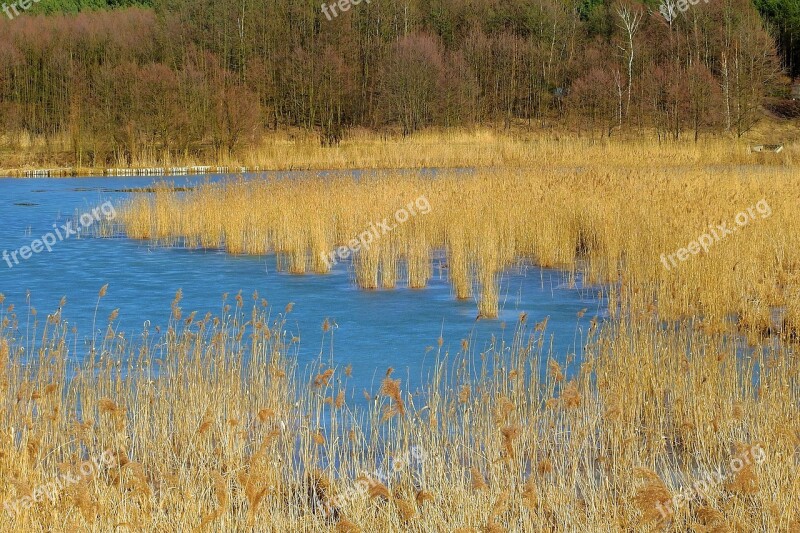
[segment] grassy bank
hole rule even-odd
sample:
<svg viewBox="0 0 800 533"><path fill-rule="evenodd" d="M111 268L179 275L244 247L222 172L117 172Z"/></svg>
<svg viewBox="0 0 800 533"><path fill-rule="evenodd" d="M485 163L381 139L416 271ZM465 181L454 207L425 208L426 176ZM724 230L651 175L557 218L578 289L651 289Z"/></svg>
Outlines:
<svg viewBox="0 0 800 533"><path fill-rule="evenodd" d="M182 158L149 157L129 163L110 164L105 167L78 167L68 149L69 139L45 141L27 137L20 139L0 138L0 176L24 177L27 170L58 169L59 175L76 176L102 175L109 170L162 169L206 166L227 167L231 172L241 168L267 170L320 170L497 167L527 167L545 164L562 166L591 165L601 162L633 167L654 166L745 164L787 165L798 158L798 148L791 143L782 154L753 154L748 150L752 144L775 143L777 139L794 139L798 136L786 126L761 132L755 131L748 137L738 140L720 137L702 139L696 143L688 140L656 142L653 136L631 135L616 137L577 136L567 133L534 133L518 129L507 131L488 129L466 130L431 130L408 137L364 131L355 131L336 147L322 147L314 134L300 131L269 134L261 138L259 144L246 152L235 156L221 155L210 161L189 156ZM607 158L610 150L614 155L614 159Z"/></svg>

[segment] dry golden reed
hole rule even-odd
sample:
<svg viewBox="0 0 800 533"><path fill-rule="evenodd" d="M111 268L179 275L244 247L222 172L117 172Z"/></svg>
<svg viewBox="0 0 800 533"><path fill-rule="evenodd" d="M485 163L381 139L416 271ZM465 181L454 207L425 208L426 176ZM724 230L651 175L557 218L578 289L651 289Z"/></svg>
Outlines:
<svg viewBox="0 0 800 533"><path fill-rule="evenodd" d="M405 416L405 404L402 397L401 384L401 380L394 380L390 377L392 370L390 369L381 384L380 393L390 399L391 404L385 408L384 419L388 419L396 415Z"/></svg>
<svg viewBox="0 0 800 533"><path fill-rule="evenodd" d="M20 335L13 315L0 332L8 353L0 438L0 498L16 511L0 524L0 532L26 530L38 525L49 530L110 530L122 523L143 530L168 529L170 524L207 530L245 530L266 523L317 531L454 530L470 525L480 531L551 530L564 523L581 530L623 531L660 524L676 531L707 528L790 531L796 515L772 512L776 506L791 509L800 489L785 473L793 468L800 392L794 380L799 367L787 344L760 347L747 358L737 357L735 344L688 326L667 330L651 317L602 322L586 341L580 369L561 368L564 380L525 371L546 368L555 355L538 344L543 332L521 320L510 337L485 349L483 361L504 360L502 373L477 368L473 379L455 375L445 380L442 366L425 392L410 403L389 371L370 396L378 400L337 409L320 391L318 376L337 375L347 362L309 370L301 381L280 321L266 329L269 309L257 306L253 315L236 306L226 316L190 322L173 319L156 344L165 346L164 353L131 345L115 336L98 344L99 354L127 354L140 368L123 373L113 357L90 358L78 366L68 366L69 330L50 329L44 344L57 356L44 358L35 374L23 364L25 335ZM659 510L702 472L713 471L751 452L754 441L767 452L763 463L750 463L665 519ZM80 483L66 488L53 505L46 499L24 510L18 502L59 474L78 472L81 464L108 449L114 459ZM405 457L411 445L425 450L424 460L396 470L386 481L366 475L388 457ZM349 500L333 500L359 483L367 490ZM400 398L406 415L384 420L386 406L395 409ZM256 344L255 350L237 340L243 326ZM581 399L563 407L573 385ZM469 356L441 351L440 359ZM59 410L38 409L58 400ZM473 392L468 398L460 392L466 383ZM555 409L545 404L556 395ZM156 380L147 368L159 368ZM8 438L12 427L20 438Z"/></svg>
<svg viewBox="0 0 800 533"><path fill-rule="evenodd" d="M672 496L666 486L655 471L644 468L636 468L636 474L642 478L643 482L637 489L634 501L641 514L643 523L658 522L663 522L668 518L658 509L672 509Z"/></svg>
<svg viewBox="0 0 800 533"><path fill-rule="evenodd" d="M617 289L609 295L609 312L615 317L621 308L652 312L669 321L698 315L697 326L714 333L732 326L755 338L773 331L788 337L800 335L800 282L796 266L800 260L796 213L800 207L800 187L789 166L749 167L745 179L731 178L736 167L688 166L647 167L623 149L606 143L604 156L599 162L578 151L568 167L559 163L563 158L531 160L528 167L476 171L466 175L444 171L433 179L406 173L383 172L356 178L348 174L282 179L269 177L201 185L189 193L158 184L150 194L137 196L119 215L128 236L138 239L154 239L193 247L222 248L234 254L277 254L279 266L295 274L329 272L322 258L339 247L348 246L384 218L397 227L352 254L356 283L364 289L395 288L399 279L411 288L424 288L430 279L433 255L440 251L447 256L441 270L449 277L455 298L475 298L479 318L493 318L499 314L502 274L524 262L583 274L585 283L615 283ZM673 264L666 259L721 224L736 228L736 216L750 208L755 218L746 225L687 260ZM431 208L427 215L420 212L399 224L392 215L423 196ZM697 147L673 146L673 161L711 161L715 156L697 153ZM655 162L663 147L642 145L637 148L644 161ZM751 209L760 202L769 208L769 215ZM721 146L708 146L712 153L729 150Z"/></svg>
<svg viewBox="0 0 800 533"><path fill-rule="evenodd" d="M609 152L616 149L621 152L618 161L625 166L644 167L680 167L702 163L710 165L731 164L782 164L797 157L797 147L787 143L782 154L750 154L747 142L723 138L702 139L698 142L654 142L655 133L646 139L635 133L627 140L570 134L562 131L552 134L516 128L510 130L481 127L466 129L430 129L407 136L396 134L376 135L374 131L355 129L336 147L322 147L317 133L308 131L281 131L263 135L259 145L235 157L219 153L220 160L202 161L187 153L184 157L171 158L172 166L195 166L218 165L233 169L242 167L278 170L380 169L494 167L514 167L535 165L543 161L566 167L573 167L577 161L604 162ZM23 176L26 170L39 168L50 154L47 149L26 153L14 152L28 163L22 168L0 168L0 176ZM159 155L147 153L124 163L137 167L153 168L166 166ZM63 146L66 153L70 151L71 139L39 139L36 143L41 147ZM104 168L77 168L76 175L102 174ZM775 139L774 123L765 123L766 139ZM755 132L752 136L756 144L762 144L764 135Z"/></svg>
<svg viewBox="0 0 800 533"><path fill-rule="evenodd" d="M473 490L481 491L486 490L489 488L483 475L477 467L473 466L470 470L471 478L471 486Z"/></svg>

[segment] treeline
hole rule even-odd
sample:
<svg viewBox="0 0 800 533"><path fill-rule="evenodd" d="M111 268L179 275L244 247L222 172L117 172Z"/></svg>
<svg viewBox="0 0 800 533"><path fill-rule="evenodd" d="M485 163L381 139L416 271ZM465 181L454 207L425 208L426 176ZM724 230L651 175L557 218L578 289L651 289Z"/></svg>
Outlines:
<svg viewBox="0 0 800 533"><path fill-rule="evenodd" d="M147 7L152 7L154 1L150 0L40 0L31 8L30 12L35 14L76 13L89 10L101 10L116 9L134 6Z"/></svg>
<svg viewBox="0 0 800 533"><path fill-rule="evenodd" d="M742 134L752 127L764 97L776 88L782 68L770 27L749 0L714 0L693 5L669 23L654 5L623 1L505 0L371 0L327 20L318 0L249 0L236 4L205 0L155 0L152 8L88 11L66 16L21 16L0 25L0 126L5 132L69 137L77 164L90 165L234 153L256 140L261 130L300 127L318 131L323 144L337 143L351 126L397 130L407 134L428 126L464 126L489 123L510 126L517 123L611 134L621 129L654 131L660 136L700 135L711 130Z"/></svg>
<svg viewBox="0 0 800 533"><path fill-rule="evenodd" d="M783 61L785 67L792 77L800 76L800 0L754 0L756 6L767 22L771 32L776 38Z"/></svg>

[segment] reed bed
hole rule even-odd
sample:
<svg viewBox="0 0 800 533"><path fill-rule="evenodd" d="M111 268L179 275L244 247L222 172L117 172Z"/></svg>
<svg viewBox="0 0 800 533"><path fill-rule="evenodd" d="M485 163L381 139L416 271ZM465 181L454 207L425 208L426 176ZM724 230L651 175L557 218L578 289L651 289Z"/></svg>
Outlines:
<svg viewBox="0 0 800 533"><path fill-rule="evenodd" d="M800 393L797 354L787 342L745 351L733 340L685 327L667 331L651 316L592 323L581 352L558 364L548 352L546 322L534 324L523 314L507 334L479 352L465 340L457 353L438 348L430 382L420 394L409 394L402 379L387 369L386 379L373 391L352 390L351 380L360 370L325 352L308 368L297 368L297 342L282 331L291 309L273 313L257 295L226 301L222 317L183 313L177 294L168 328L128 339L117 332L114 312L94 342L84 348L61 318L62 308L44 318L32 311L31 330L21 331L13 306L3 306L0 315L0 396L3 433L0 445L0 497L6 505L0 531L166 531L800 531L798 461L800 442ZM728 474L664 516L656 509L714 470ZM748 446L758 446L764 457L733 474L728 466ZM68 475L78 477L47 498L39 488ZM104 453L108 461L80 470Z"/></svg>
<svg viewBox="0 0 800 533"><path fill-rule="evenodd" d="M613 164L637 168L710 165L751 164L788 165L798 158L798 147L790 144L782 154L752 154L746 140L734 141L725 137L709 137L698 142L678 141L654 142L653 138L639 135L615 138L582 136L561 132L554 134L531 132L521 129L513 131L483 128L470 129L427 130L407 137L396 135L377 135L372 132L355 130L337 147L321 147L315 135L304 134L288 135L280 133L265 136L260 144L236 160L224 163L280 170L389 169L487 167L537 167L543 164L572 168L576 166L606 166L609 161L608 154L613 153ZM774 138L776 126L772 126L768 139Z"/></svg>
<svg viewBox="0 0 800 533"><path fill-rule="evenodd" d="M800 231L796 215L800 210L800 182L792 169L754 168L639 169L595 168L564 172L543 166L537 169L480 170L471 173L443 172L435 177L385 171L356 178L350 175L240 180L205 184L188 193L159 184L152 194L135 196L122 210L120 217L126 235L135 239L154 239L165 244L224 249L233 254L279 254L279 264L294 274L326 274L331 265L320 258L347 244L381 220L391 220L396 211L423 197L430 206L426 215L420 212L356 253L350 262L355 282L364 289L407 287L424 288L431 274L431 258L437 253L446 255L446 268L455 298L476 300L478 317L492 318L498 315L499 274L524 262L573 272L575 281L610 286L613 316L622 304L648 311L667 321L696 317L696 326L711 332L735 331L748 335L753 344L774 333L795 339L800 331ZM681 262L677 253L705 235L713 241Z"/></svg>
<svg viewBox="0 0 800 533"><path fill-rule="evenodd" d="M136 195L119 212L120 227L129 237L240 254L277 254L280 267L297 275L326 275L332 266L323 258L404 207L418 212L348 259L355 283L367 290L425 289L434 254L443 257L455 298L475 299L479 319L497 315L499 274L524 262L571 271L576 283L599 284L607 297L610 320L594 320L565 360L550 351L546 318L525 315L484 348L462 339L459 350L445 351L453 339L438 339L428 381L413 394L401 374L390 369L372 390L358 390L345 350L327 338L315 362L298 366L299 340L284 332L292 309L271 310L258 294L226 297L220 317L184 312L177 293L168 326L130 339L118 331L116 310L89 341L62 320L63 306L45 317L28 308L24 321L0 294L0 497L5 505L0 531L150 530L159 531L527 531L800 532L800 364L797 353L800 310L797 212L800 184L790 167L694 167L653 170L634 157L657 159L660 148L649 147L635 157L623 153L604 162L572 162L581 169L566 170L553 163L529 168L442 173L434 177L403 172L207 183L189 192L158 184L151 193ZM746 226L668 270L662 260L719 223L734 225L736 215L749 209L755 214ZM41 489L69 475L75 477L49 497ZM692 158L691 151L677 153L675 162Z"/></svg>
<svg viewBox="0 0 800 533"><path fill-rule="evenodd" d="M707 137L696 143L682 140L657 142L645 132L614 137L581 136L562 132L546 133L519 128L510 131L491 128L428 130L406 137L396 134L379 134L364 130L354 130L336 147L322 147L316 134L299 130L267 133L254 145L236 154L203 155L195 154L180 156L143 151L130 161L106 161L103 166L95 168L73 168L67 175L103 175L105 168L136 168L218 166L257 168L265 170L317 170L497 167L538 167L543 163L568 168L579 166L606 166L609 162L608 153L614 153L613 164L633 168L744 164L791 165L800 155L797 144L787 145L782 154L750 153L751 144L771 144L778 138L795 138L795 132L787 131L785 125L770 123L764 125L762 134L753 134L751 140L735 140L725 137ZM24 133L16 137L0 135L0 152L6 168L0 167L0 175L23 176L27 170L76 165L69 135L53 138L31 137Z"/></svg>

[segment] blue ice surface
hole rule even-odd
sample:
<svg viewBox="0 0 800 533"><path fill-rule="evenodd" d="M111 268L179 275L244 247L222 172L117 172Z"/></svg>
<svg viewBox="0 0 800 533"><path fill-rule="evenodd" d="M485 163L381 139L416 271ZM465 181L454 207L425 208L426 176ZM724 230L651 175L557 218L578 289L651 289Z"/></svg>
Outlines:
<svg viewBox="0 0 800 533"><path fill-rule="evenodd" d="M572 283L568 273L525 265L503 274L501 281L501 312L499 320L477 320L476 301L457 301L438 258L434 258L434 277L427 288L413 291L399 283L395 290L362 291L354 286L350 265L341 262L329 275L291 275L277 270L275 256L232 256L218 250L196 250L169 247L123 238L99 238L90 236L59 241L50 253L44 251L11 268L0 259L0 292L6 296L5 306L14 304L23 329L27 321L26 293L38 313L39 331L46 315L55 311L62 296L68 301L62 317L78 331L77 353L69 353L77 362L88 354L99 289L108 283L108 293L98 305L96 331L104 328L111 310L120 309L117 327L130 340L139 336L146 321L152 329L167 324L175 292L182 288L184 317L195 310L199 319L207 312L221 314L223 293L229 293L228 304L241 289L247 307L254 291L269 302L273 319L291 302L295 304L286 324L289 334L301 338L297 353L300 374L315 360L330 361L330 342L323 342L322 324L326 318L334 325L333 361L337 365L352 364L354 371L348 385L356 391L376 391L387 368L391 366L408 387L422 387L429 379L439 336L444 338L443 350L455 354L460 350L462 339L470 339L470 346L478 354L489 346L492 337L510 339L519 315L526 312L530 326L548 317L547 344L562 363L569 353L579 353L592 317L606 318L605 305L598 287L582 287L580 275ZM131 196L130 189L149 187L159 180L188 187L204 182L227 179L220 174L211 176L0 179L0 210L3 214L0 235L0 252L17 250L69 220L108 201L118 203ZM308 174L303 172L270 174L291 180ZM430 168L422 174L436 180L436 171ZM576 315L584 308L589 309L581 319ZM243 179L260 179L260 175L246 175ZM470 171L461 172L469 180Z"/></svg>

